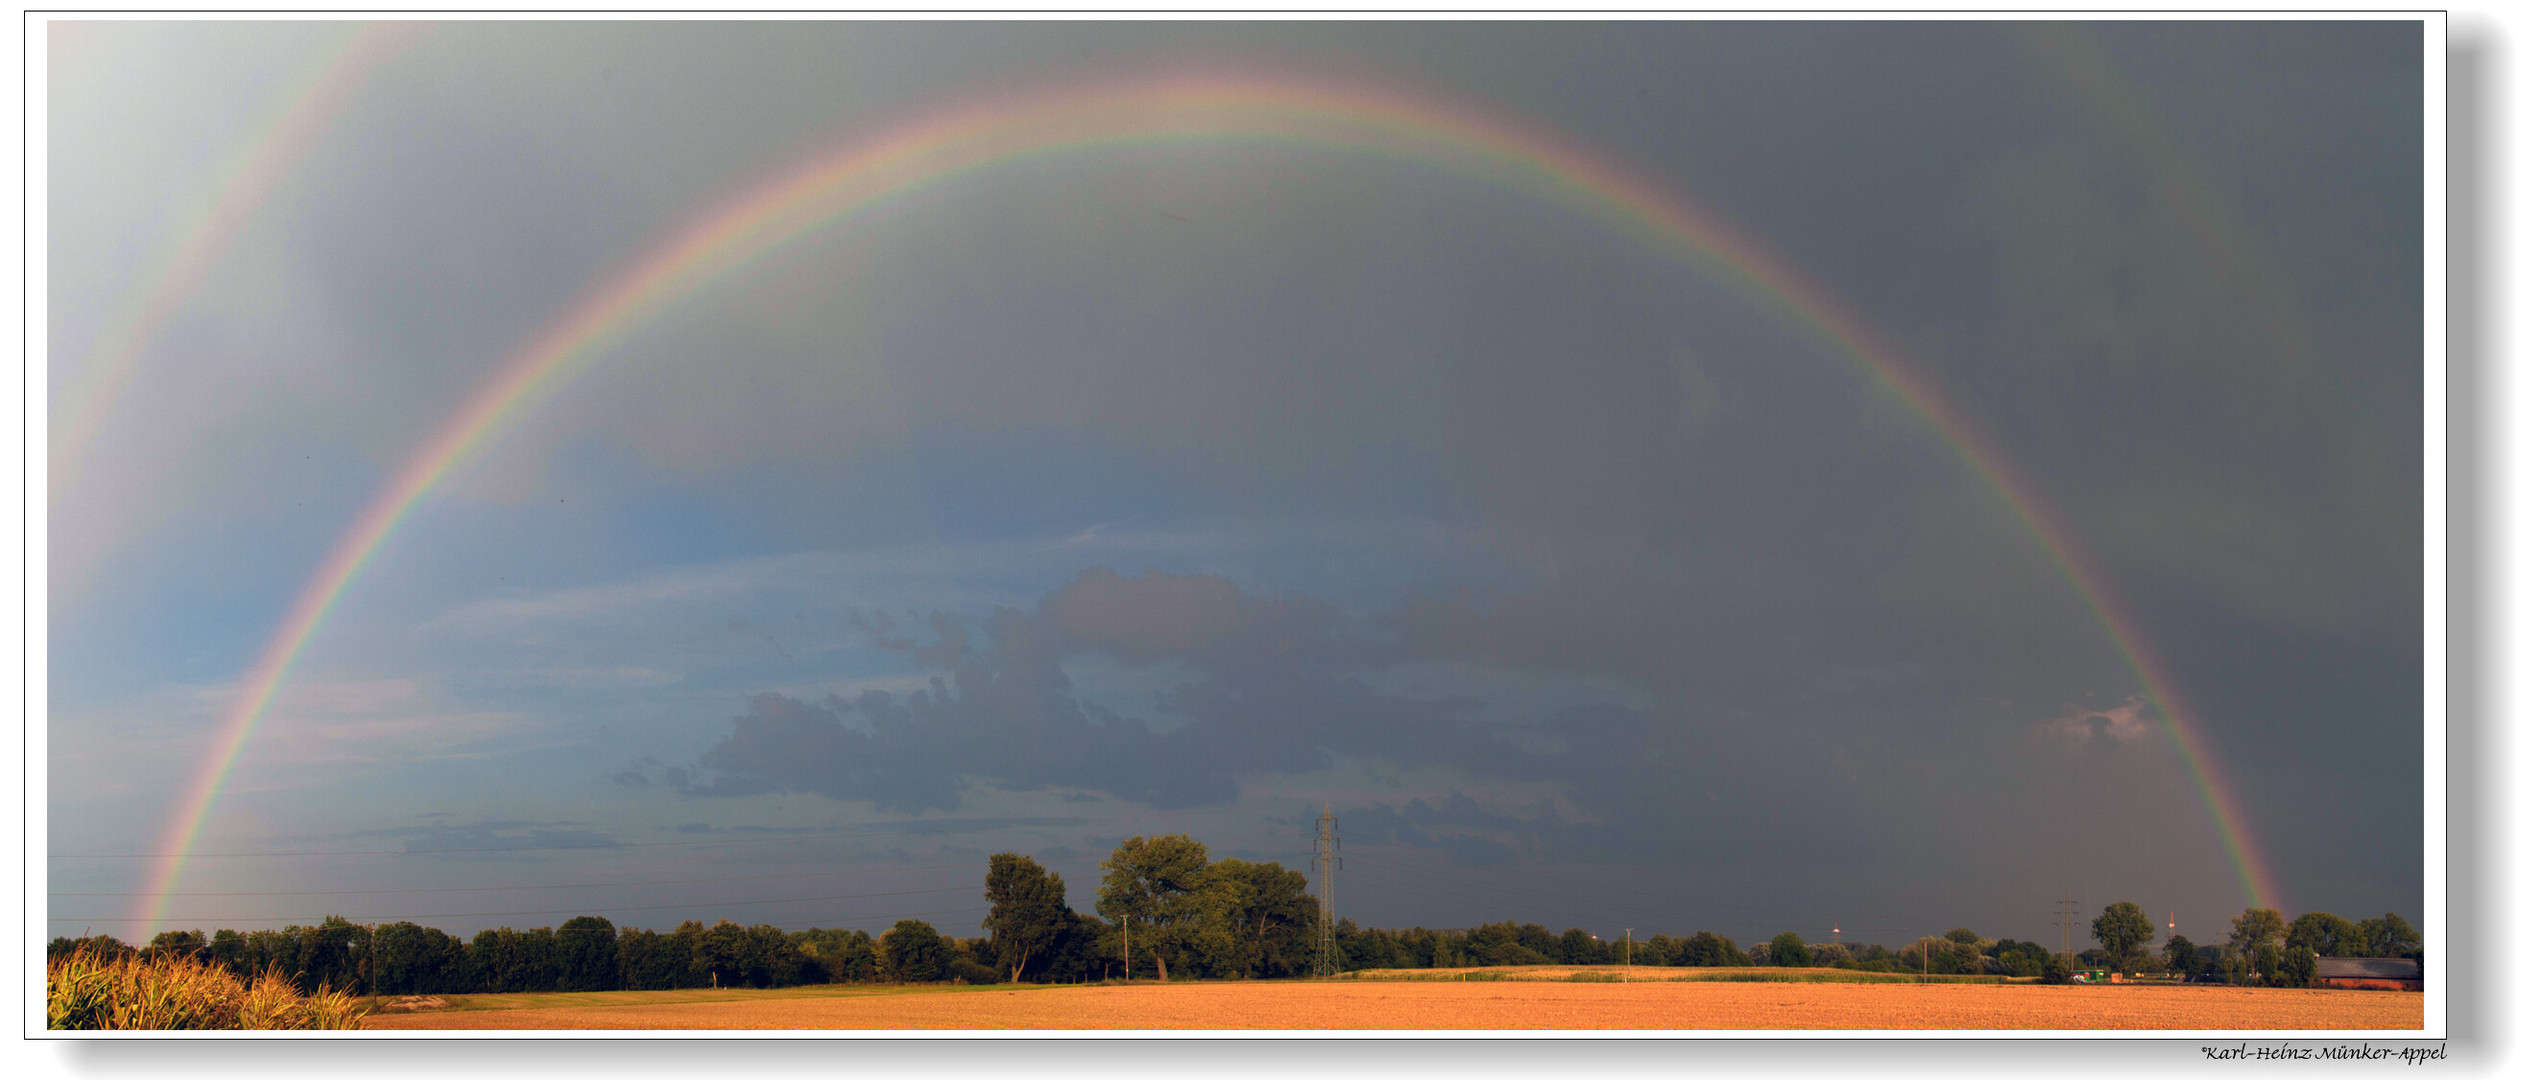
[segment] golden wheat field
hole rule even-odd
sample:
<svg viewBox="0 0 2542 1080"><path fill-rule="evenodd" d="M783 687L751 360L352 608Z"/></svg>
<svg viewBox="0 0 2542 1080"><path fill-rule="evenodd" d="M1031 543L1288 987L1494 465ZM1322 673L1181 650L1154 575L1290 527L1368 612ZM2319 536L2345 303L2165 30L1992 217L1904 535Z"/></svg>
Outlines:
<svg viewBox="0 0 2542 1080"><path fill-rule="evenodd" d="M1503 981L1361 981L914 989L834 988L789 992L690 992L673 1001L648 993L559 995L513 1004L494 997L458 999L453 1009L369 1016L370 1030L1410 1030L1652 1030L1675 1031L1818 1030L2414 1030L2423 1026L2423 994L2145 985L2095 986Z"/></svg>

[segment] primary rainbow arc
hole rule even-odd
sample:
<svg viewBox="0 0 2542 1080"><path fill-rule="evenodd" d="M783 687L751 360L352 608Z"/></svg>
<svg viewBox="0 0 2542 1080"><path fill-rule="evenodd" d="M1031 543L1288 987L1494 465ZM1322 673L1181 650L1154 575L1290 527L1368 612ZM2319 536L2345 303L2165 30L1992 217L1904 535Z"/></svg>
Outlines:
<svg viewBox="0 0 2542 1080"><path fill-rule="evenodd" d="M672 230L539 333L404 465L369 503L300 594L258 661L165 833L140 921L155 925L223 781L301 653L345 591L420 499L473 452L497 440L507 424L595 361L607 345L716 277L900 192L1032 155L1108 145L1185 140L1269 139L1343 147L1481 175L1597 217L1691 263L1864 366L1934 424L1954 450L1992 484L2073 583L2147 692L2253 905L2272 906L2274 893L2238 807L2228 796L2174 682L2162 672L2141 628L2122 616L2115 591L2087 560L2084 549L1991 439L1855 314L1772 251L1684 197L1541 131L1498 116L1408 94L1334 82L1219 75L1096 85L998 99L937 114L813 158L754 186Z"/></svg>

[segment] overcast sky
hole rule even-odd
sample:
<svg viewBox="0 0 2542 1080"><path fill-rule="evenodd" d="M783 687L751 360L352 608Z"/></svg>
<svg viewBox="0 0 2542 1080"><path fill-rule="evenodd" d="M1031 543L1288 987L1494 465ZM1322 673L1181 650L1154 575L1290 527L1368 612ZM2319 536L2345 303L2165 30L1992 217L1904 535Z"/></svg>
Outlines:
<svg viewBox="0 0 2542 1080"><path fill-rule="evenodd" d="M1126 836L1180 831L1225 854L1307 867L1319 808L1341 821L1340 914L1385 927L1532 920L1560 929L1902 942L1954 927L2054 943L2056 900L2134 901L2204 943L2248 903L2233 854L2105 615L2140 629L2150 670L2173 681L2286 914L2422 911L2422 48L2419 23L2245 24L544 24L447 23L341 71L342 25L56 24L50 46L48 277L52 424L206 205L236 209L71 456L56 442L50 514L49 914L55 934L410 918L459 933L592 914L663 929L687 918L880 929L911 914L975 935L988 854L1033 854L1090 910L1101 857ZM1293 140L1202 139L1080 147L962 173L815 232L651 312L423 497L312 639L215 802L178 893L159 927L128 923L147 874L150 853L287 610L376 493L542 328L709 209L798 162L950 108L1115 81L1242 69L1309 86L1380 86L1546 134L1746 231L1895 347L2032 485L2117 601L2099 613L2010 503L1934 423L1823 336L1616 217L1421 159ZM253 199L235 181L283 116L315 124ZM293 112L314 77L329 107Z"/></svg>

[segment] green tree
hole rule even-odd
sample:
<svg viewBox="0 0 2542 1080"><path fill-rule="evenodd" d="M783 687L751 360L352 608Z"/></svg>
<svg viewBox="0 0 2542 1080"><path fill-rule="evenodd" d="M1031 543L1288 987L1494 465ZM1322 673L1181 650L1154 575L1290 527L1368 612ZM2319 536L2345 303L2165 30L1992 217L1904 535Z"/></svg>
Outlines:
<svg viewBox="0 0 2542 1080"><path fill-rule="evenodd" d="M829 930L814 928L793 936L800 947L808 950L824 973L827 981L837 983L874 981L877 977L872 936L863 930Z"/></svg>
<svg viewBox="0 0 2542 1080"><path fill-rule="evenodd" d="M373 933L370 980L376 984L376 992L384 994L430 994L462 992L469 988L468 956L465 943L441 930L403 921L377 927Z"/></svg>
<svg viewBox="0 0 2542 1080"><path fill-rule="evenodd" d="M2384 958L2409 958L2418 956L2422 951L2421 935L2406 918L2396 913L2388 913L2378 918L2369 918L2359 924L2359 937L2363 950L2361 955Z"/></svg>
<svg viewBox="0 0 2542 1080"><path fill-rule="evenodd" d="M1513 940L1516 944L1538 954L1550 957L1558 950L1557 937L1545 926L1533 922L1517 926Z"/></svg>
<svg viewBox="0 0 2542 1080"><path fill-rule="evenodd" d="M2149 918L2134 902L2121 901L2108 906L2092 924L2091 932L2111 955L2112 967L2130 971L2143 946L2152 939L2154 931Z"/></svg>
<svg viewBox="0 0 2542 1080"><path fill-rule="evenodd" d="M2262 939L2248 950L2249 980L2252 985L2267 986L2276 985L2280 982L2283 952L2274 940Z"/></svg>
<svg viewBox="0 0 2542 1080"><path fill-rule="evenodd" d="M288 928L301 938L300 957L301 986L306 990L330 987L359 992L360 982L356 974L354 946L360 930L341 915L331 915L324 918L319 926Z"/></svg>
<svg viewBox="0 0 2542 1080"><path fill-rule="evenodd" d="M506 926L479 931L469 946L468 953L473 976L469 981L483 992L504 993L554 990L553 976L548 973L553 934L543 937Z"/></svg>
<svg viewBox="0 0 2542 1080"><path fill-rule="evenodd" d="M1129 838L1101 866L1105 873L1097 905L1098 913L1113 919L1128 939L1125 948L1151 956L1160 982L1168 977L1166 956L1171 949L1179 948L1208 912L1207 848L1181 834Z"/></svg>
<svg viewBox="0 0 2542 1080"><path fill-rule="evenodd" d="M2073 972L2063 955L2047 954L2041 964L2040 985L2071 985Z"/></svg>
<svg viewBox="0 0 2542 1080"><path fill-rule="evenodd" d="M2044 972L2049 953L2042 944L2024 941L2007 940L1999 940L1993 947L1989 957L1996 972L2015 977L2038 977Z"/></svg>
<svg viewBox="0 0 2542 1080"><path fill-rule="evenodd" d="M1955 941L1947 937L1926 936L1919 939L1901 958L1905 969L1911 972L1941 975L1982 973L1986 966L1986 959L1976 943Z"/></svg>
<svg viewBox="0 0 2542 1080"><path fill-rule="evenodd" d="M1589 965L1604 962L1603 951L1596 940L1584 930L1575 927L1566 930L1558 939L1557 950L1553 955L1558 963L1569 965Z"/></svg>
<svg viewBox="0 0 2542 1080"><path fill-rule="evenodd" d="M2195 944L2185 936L2174 934L2164 945L2168 969L2184 976L2194 973L2202 966Z"/></svg>
<svg viewBox="0 0 2542 1080"><path fill-rule="evenodd" d="M901 920L878 940L878 957L888 976L894 982L935 982L945 980L951 950L945 945L945 938L928 923L915 919Z"/></svg>
<svg viewBox="0 0 2542 1080"><path fill-rule="evenodd" d="M1731 939L1706 931L1700 931L1681 946L1677 963L1683 966L1738 966L1744 959Z"/></svg>
<svg viewBox="0 0 2542 1080"><path fill-rule="evenodd" d="M141 950L144 955L172 954L191 957L205 951L209 943L204 932L199 930L173 930L160 932Z"/></svg>
<svg viewBox="0 0 2542 1080"><path fill-rule="evenodd" d="M702 922L693 919L682 922L662 940L662 960L675 974L675 988L696 988L710 985L710 968L697 959L706 951L706 929Z"/></svg>
<svg viewBox="0 0 2542 1080"><path fill-rule="evenodd" d="M223 928L213 934L207 946L207 953L211 958L235 972L241 971L239 966L244 954L245 939L238 931Z"/></svg>
<svg viewBox="0 0 2542 1080"><path fill-rule="evenodd" d="M2232 920L2228 943L2234 952L2248 955L2261 943L2274 943L2284 938L2287 927L2280 913L2271 908L2250 908Z"/></svg>
<svg viewBox="0 0 2542 1080"><path fill-rule="evenodd" d="M1274 862L1252 862L1230 858L1213 863L1210 868L1226 929L1231 966L1227 973L1245 977L1280 977L1304 972L1312 965L1313 929L1317 919L1317 901L1307 894L1305 875Z"/></svg>
<svg viewBox="0 0 2542 1080"><path fill-rule="evenodd" d="M688 966L708 985L718 987L732 987L744 985L749 958L748 932L745 928L727 919L719 919L715 925L705 929L697 939Z"/></svg>
<svg viewBox="0 0 2542 1080"><path fill-rule="evenodd" d="M1099 981L1109 978L1112 970L1119 962L1120 953L1114 943L1118 936L1109 934L1102 920L1093 914L1075 913L1072 924L1054 950L1055 960L1045 972L1051 977L1079 981Z"/></svg>
<svg viewBox="0 0 2542 1080"><path fill-rule="evenodd" d="M1787 931L1775 936L1768 944L1768 955L1772 966L1793 967L1809 966L1810 952L1803 938L1797 932Z"/></svg>
<svg viewBox="0 0 2542 1080"><path fill-rule="evenodd" d="M2247 983L2252 969L2251 961L2243 955L2227 951L2222 954L2216 962L2214 970L2215 974L2229 984L2238 986Z"/></svg>
<svg viewBox="0 0 2542 1080"><path fill-rule="evenodd" d="M251 977L268 969L277 970L288 976L299 970L299 935L276 930L264 929L247 932L243 943L239 961L241 975Z"/></svg>
<svg viewBox="0 0 2542 1080"><path fill-rule="evenodd" d="M557 953L560 971L560 988L577 991L598 991L618 989L616 928L610 920L599 916L577 916L567 920L557 928Z"/></svg>
<svg viewBox="0 0 2542 1080"><path fill-rule="evenodd" d="M1013 852L992 855L983 893L991 909L981 924L994 948L997 967L1005 971L1007 981L1018 982L1036 958L1044 959L1075 921L1065 902L1065 881L1028 857Z"/></svg>
<svg viewBox="0 0 2542 1080"><path fill-rule="evenodd" d="M2299 988L2310 986L2317 974L2317 959L2314 950L2307 944L2297 944L2286 951L2281 967L2283 985Z"/></svg>
<svg viewBox="0 0 2542 1080"><path fill-rule="evenodd" d="M52 939L47 949L48 959L85 953L110 961L132 954L133 948L110 935L98 934L73 938L58 936Z"/></svg>
<svg viewBox="0 0 2542 1080"><path fill-rule="evenodd" d="M1552 959L1520 944L1513 939L1497 945L1481 958L1484 966L1517 966L1544 965L1553 963Z"/></svg>
<svg viewBox="0 0 2542 1080"><path fill-rule="evenodd" d="M757 987L792 985L802 968L795 958L799 955L783 930L771 924L751 925L743 931L739 954L741 965L741 979L746 985Z"/></svg>
<svg viewBox="0 0 2542 1080"><path fill-rule="evenodd" d="M2290 924L2283 939L2289 949L2299 946L2309 947L2318 956L2348 957L2364 955L2365 943L2363 934L2356 925L2335 914L2316 911L2301 916Z"/></svg>

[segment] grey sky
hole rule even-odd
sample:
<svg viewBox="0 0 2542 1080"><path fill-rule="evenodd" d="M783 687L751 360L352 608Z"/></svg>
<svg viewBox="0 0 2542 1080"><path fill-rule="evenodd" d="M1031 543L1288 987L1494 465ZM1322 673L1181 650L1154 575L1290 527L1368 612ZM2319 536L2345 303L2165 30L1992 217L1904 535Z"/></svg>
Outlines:
<svg viewBox="0 0 2542 1080"><path fill-rule="evenodd" d="M1850 357L1611 222L1455 171L1331 148L1205 139L1048 155L937 182L745 266L644 321L420 504L315 639L207 824L202 852L472 849L470 854L197 860L181 890L514 888L417 906L410 894L172 903L185 926L272 915L530 912L581 905L638 926L695 918L886 926L900 901L760 903L861 891L785 872L896 868L952 889L1001 849L1043 855L1090 905L1094 861L1127 834L1187 831L1219 852L1305 863L1313 806L1332 803L1352 853L1343 914L1383 926L1499 920L1757 938L1839 917L1874 941L1952 928L2041 940L2062 890L2173 912L2203 942L2246 898L2144 685L2070 578L1945 436ZM1996 442L2088 554L2185 698L2289 910L2421 918L2421 106L2419 23L1932 24L449 23L372 71L143 355L75 483L52 493L51 850L143 852L282 611L375 489L535 332L701 209L808 155L961 102L1220 64L1404 88L1552 133L1746 229L1883 335ZM56 45L50 86L52 379L62 386L147 261L329 35L297 24L134 23ZM56 894L137 890L130 862L54 859ZM55 897L56 914L121 915L128 899ZM718 876L730 887L538 888ZM455 931L566 915L423 918Z"/></svg>

